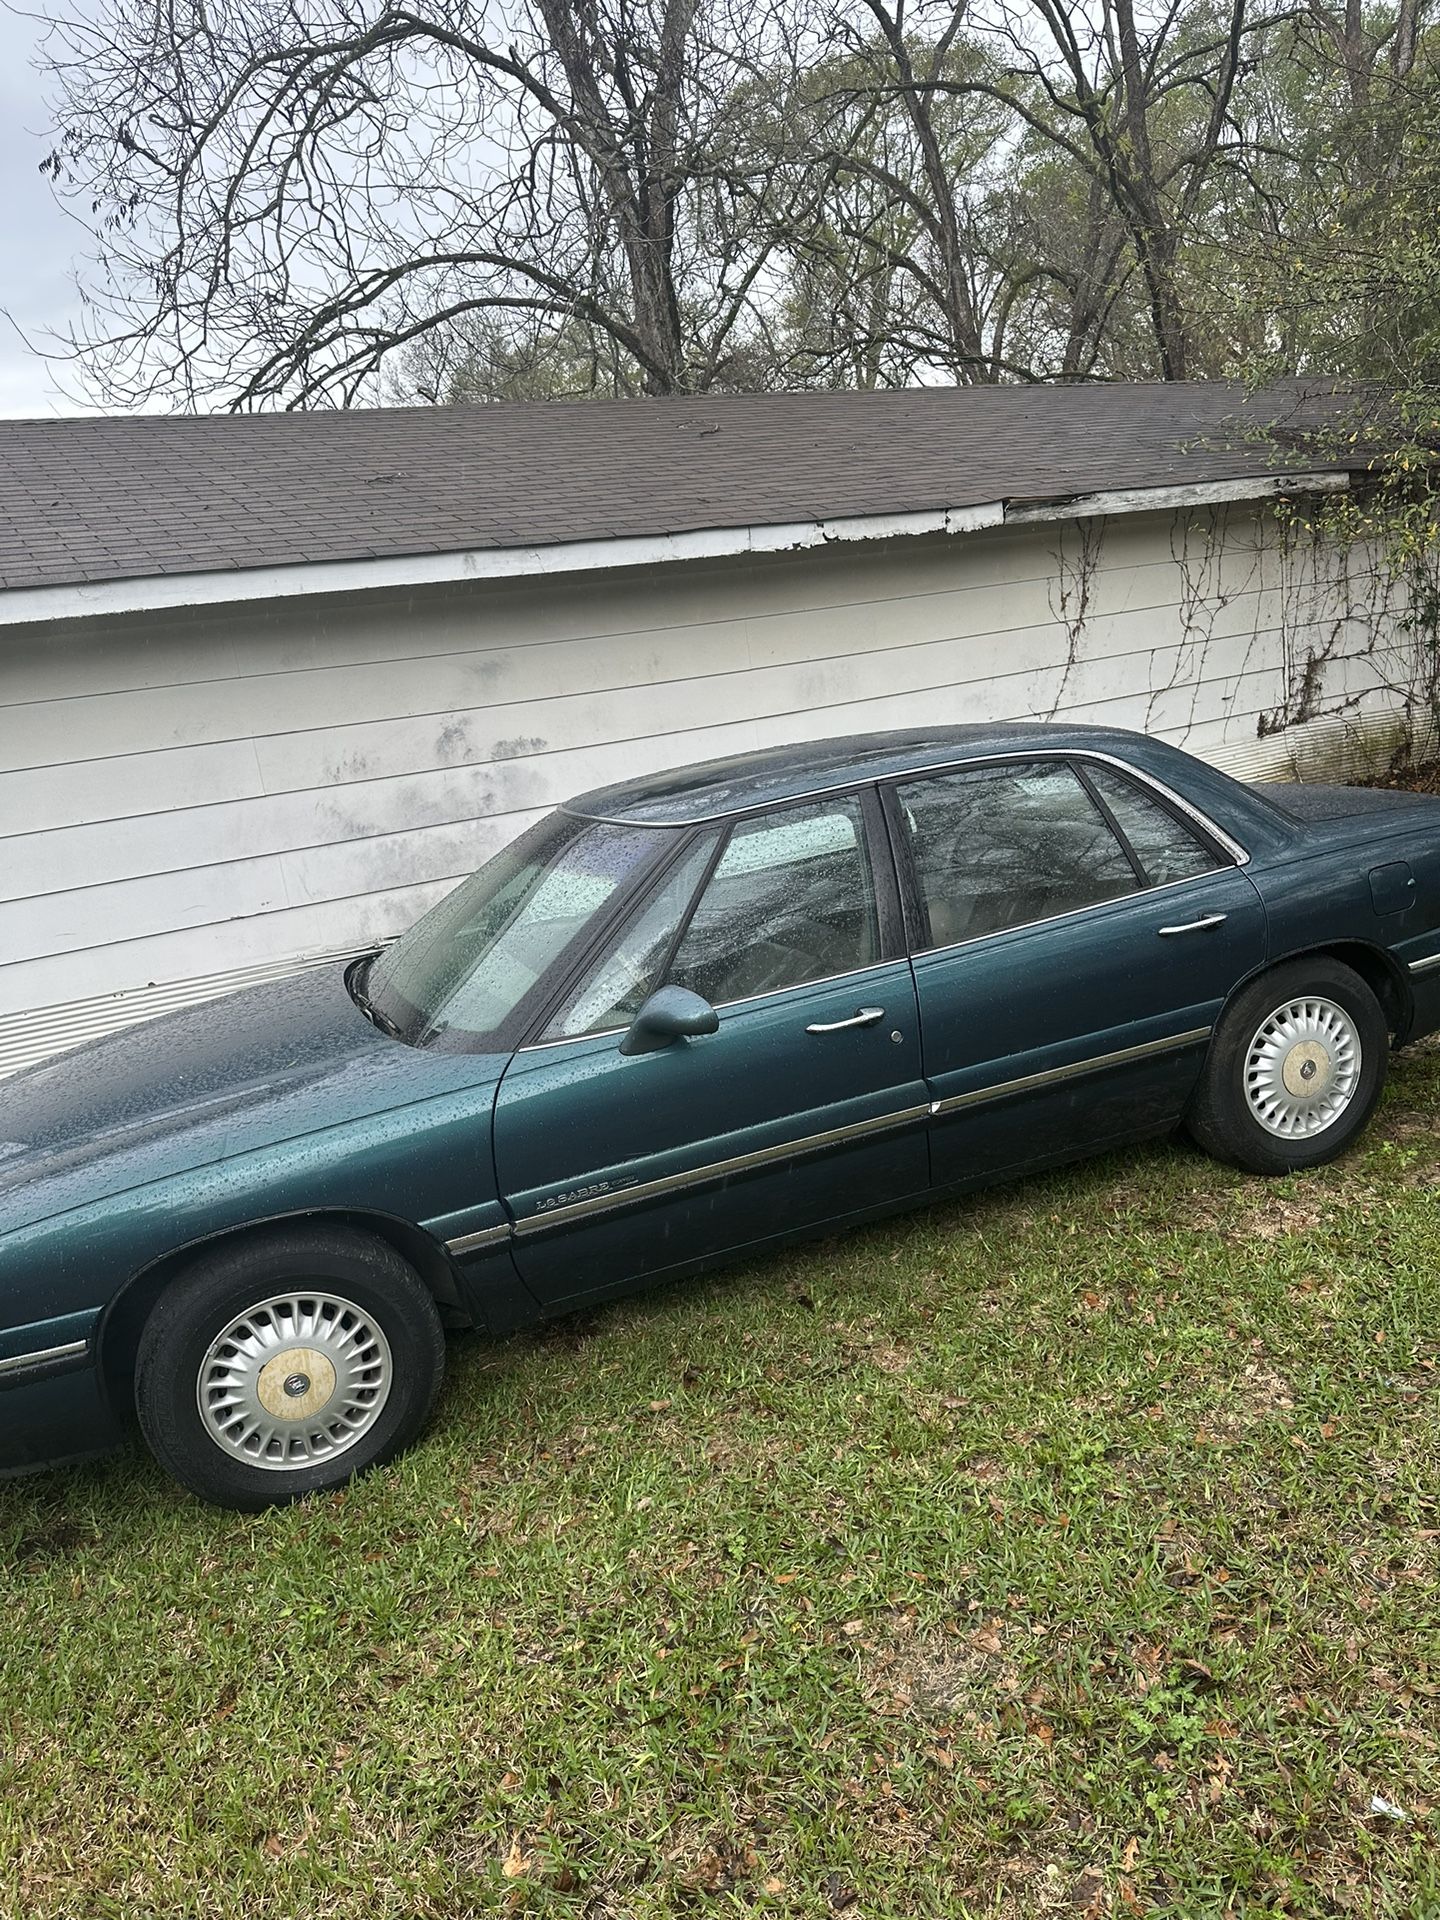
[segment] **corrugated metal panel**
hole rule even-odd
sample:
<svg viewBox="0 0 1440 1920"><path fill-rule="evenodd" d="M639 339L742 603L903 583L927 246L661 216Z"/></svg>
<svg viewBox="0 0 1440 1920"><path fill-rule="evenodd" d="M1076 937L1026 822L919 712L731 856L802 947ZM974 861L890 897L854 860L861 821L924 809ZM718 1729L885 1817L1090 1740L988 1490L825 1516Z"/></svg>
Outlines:
<svg viewBox="0 0 1440 1920"><path fill-rule="evenodd" d="M1348 782L1382 775L1403 755L1412 751L1421 759L1429 759L1437 748L1432 724L1408 719L1398 695L1388 700L1376 700L1363 711L1324 715L1247 741L1225 746L1203 756L1237 778L1254 781Z"/></svg>

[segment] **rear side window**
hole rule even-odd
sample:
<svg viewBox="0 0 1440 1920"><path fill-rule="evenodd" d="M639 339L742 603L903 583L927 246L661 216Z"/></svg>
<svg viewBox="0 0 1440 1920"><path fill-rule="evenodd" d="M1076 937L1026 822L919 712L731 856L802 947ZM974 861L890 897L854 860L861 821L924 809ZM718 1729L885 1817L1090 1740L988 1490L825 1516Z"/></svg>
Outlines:
<svg viewBox="0 0 1440 1920"><path fill-rule="evenodd" d="M1063 762L1036 762L971 768L903 783L898 788L932 946L940 947L1045 919L1134 892L1140 884L1129 857L1076 773Z"/></svg>
<svg viewBox="0 0 1440 1920"><path fill-rule="evenodd" d="M668 977L717 1005L844 973L871 964L881 958L876 901L858 800L847 798L783 810L736 824L674 956Z"/></svg>
<svg viewBox="0 0 1440 1920"><path fill-rule="evenodd" d="M1115 769L1086 762L1085 775L1094 784L1142 866L1149 885L1158 886L1210 872L1226 863L1199 834L1187 825L1158 798Z"/></svg>

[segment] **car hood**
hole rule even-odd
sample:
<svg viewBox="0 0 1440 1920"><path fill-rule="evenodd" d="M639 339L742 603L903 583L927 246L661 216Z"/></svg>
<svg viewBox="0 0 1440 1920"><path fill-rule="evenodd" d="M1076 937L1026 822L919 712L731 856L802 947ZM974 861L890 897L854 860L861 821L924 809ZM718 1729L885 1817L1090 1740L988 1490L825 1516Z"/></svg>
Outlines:
<svg viewBox="0 0 1440 1920"><path fill-rule="evenodd" d="M0 1083L0 1234L71 1207L98 1201L154 1180L500 1077L503 1058L415 1050L380 1033L353 1004L339 967L256 987L103 1037Z"/></svg>

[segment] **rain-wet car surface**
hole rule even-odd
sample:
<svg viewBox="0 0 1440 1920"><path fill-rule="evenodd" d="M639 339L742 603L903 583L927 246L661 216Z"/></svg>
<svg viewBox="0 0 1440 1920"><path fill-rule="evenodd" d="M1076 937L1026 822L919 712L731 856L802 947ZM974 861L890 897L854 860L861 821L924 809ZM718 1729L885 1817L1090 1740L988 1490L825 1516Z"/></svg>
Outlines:
<svg viewBox="0 0 1440 1920"><path fill-rule="evenodd" d="M1118 730L1036 724L879 735L764 751L583 795L537 823L394 944L350 964L258 987L102 1039L14 1077L0 1088L0 1471L103 1451L135 1416L161 1463L204 1498L251 1508L338 1483L392 1454L420 1432L441 1380L445 1324L505 1332L639 1286L1183 1125L1208 1150L1261 1174L1321 1164L1349 1144L1379 1098L1389 1048L1440 1026L1440 800L1338 788L1248 787L1165 744Z"/></svg>

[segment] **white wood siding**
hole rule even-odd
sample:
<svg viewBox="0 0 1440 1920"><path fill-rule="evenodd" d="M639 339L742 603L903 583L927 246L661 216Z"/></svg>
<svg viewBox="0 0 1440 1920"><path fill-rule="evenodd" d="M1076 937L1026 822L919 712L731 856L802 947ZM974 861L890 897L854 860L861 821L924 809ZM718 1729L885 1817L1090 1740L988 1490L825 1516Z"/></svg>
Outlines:
<svg viewBox="0 0 1440 1920"><path fill-rule="evenodd" d="M661 767L788 740L921 724L1046 716L1145 728L1246 773L1285 770L1295 735L1260 733L1306 683L1320 730L1395 707L1393 663L1341 600L1331 557L1278 538L1268 519L1237 509L1030 528L527 583L459 586L12 630L0 642L0 1071L85 1032L257 972L394 935L543 809L579 789Z"/></svg>

